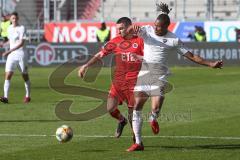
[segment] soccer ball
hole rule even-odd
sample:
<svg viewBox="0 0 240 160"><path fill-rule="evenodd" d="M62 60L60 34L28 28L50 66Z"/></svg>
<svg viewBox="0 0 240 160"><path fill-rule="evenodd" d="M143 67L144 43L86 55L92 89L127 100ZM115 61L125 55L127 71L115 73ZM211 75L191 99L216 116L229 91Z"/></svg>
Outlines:
<svg viewBox="0 0 240 160"><path fill-rule="evenodd" d="M72 128L66 125L63 125L57 129L56 132L56 137L59 142L67 142L71 140L73 136L73 130L71 129Z"/></svg>

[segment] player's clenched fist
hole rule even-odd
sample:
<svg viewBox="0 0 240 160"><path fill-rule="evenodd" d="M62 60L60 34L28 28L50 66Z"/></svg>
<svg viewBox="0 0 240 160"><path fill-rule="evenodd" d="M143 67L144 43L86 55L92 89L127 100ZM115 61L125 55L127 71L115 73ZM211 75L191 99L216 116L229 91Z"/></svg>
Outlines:
<svg viewBox="0 0 240 160"><path fill-rule="evenodd" d="M140 31L140 26L134 25L132 25L128 27L127 32L127 33L131 33L136 34Z"/></svg>
<svg viewBox="0 0 240 160"><path fill-rule="evenodd" d="M210 66L210 67L215 68L220 68L220 70L223 66L223 61L221 59L220 61L216 61L211 63Z"/></svg>
<svg viewBox="0 0 240 160"><path fill-rule="evenodd" d="M82 78L83 78L86 71L88 67L86 66L88 65L84 65L80 67L78 72L78 76Z"/></svg>

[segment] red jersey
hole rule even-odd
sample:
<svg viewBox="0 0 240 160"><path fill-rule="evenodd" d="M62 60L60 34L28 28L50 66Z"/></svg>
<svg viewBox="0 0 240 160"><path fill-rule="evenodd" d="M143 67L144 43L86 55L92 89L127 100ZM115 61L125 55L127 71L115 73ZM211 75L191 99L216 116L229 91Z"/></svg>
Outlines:
<svg viewBox="0 0 240 160"><path fill-rule="evenodd" d="M141 67L141 61L135 58L132 54L143 56L143 51L144 43L142 38L136 36L131 39L127 40L120 36L117 36L104 45L104 46L101 51L101 57L105 56L109 54L114 54L115 56L115 63L116 65L114 73L114 82L119 82L129 80L137 79L137 76L139 71Z"/></svg>

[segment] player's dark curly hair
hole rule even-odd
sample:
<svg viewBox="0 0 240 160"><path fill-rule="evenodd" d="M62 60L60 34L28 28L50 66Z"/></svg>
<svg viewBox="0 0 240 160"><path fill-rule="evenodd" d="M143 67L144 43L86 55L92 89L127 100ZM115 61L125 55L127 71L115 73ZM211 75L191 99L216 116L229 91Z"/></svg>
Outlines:
<svg viewBox="0 0 240 160"><path fill-rule="evenodd" d="M173 9L169 9L168 5L166 3L162 3L162 1L159 5L158 3L156 4L157 10L158 12L162 12L159 16L158 14L157 20L163 21L168 25L170 25L170 19L168 15L171 11Z"/></svg>
<svg viewBox="0 0 240 160"><path fill-rule="evenodd" d="M120 17L122 18L118 19L116 23L118 24L122 23L126 26L128 26L132 25L132 22L130 18L126 17Z"/></svg>

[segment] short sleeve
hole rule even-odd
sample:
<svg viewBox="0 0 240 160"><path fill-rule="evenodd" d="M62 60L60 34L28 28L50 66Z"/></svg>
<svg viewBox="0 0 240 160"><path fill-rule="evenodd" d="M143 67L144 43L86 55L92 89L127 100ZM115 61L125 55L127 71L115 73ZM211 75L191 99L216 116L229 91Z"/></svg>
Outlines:
<svg viewBox="0 0 240 160"><path fill-rule="evenodd" d="M117 46L116 43L112 42L114 41L110 41L108 42L102 47L100 57L103 57L108 55L109 54L113 53Z"/></svg>
<svg viewBox="0 0 240 160"><path fill-rule="evenodd" d="M189 52L189 50L185 45L179 38L178 40L177 38L176 43L177 52L182 55L187 54L185 53Z"/></svg>
<svg viewBox="0 0 240 160"><path fill-rule="evenodd" d="M147 26L142 26L139 31L138 36L142 37L144 39L148 37L148 31L150 27L150 25L145 25Z"/></svg>

